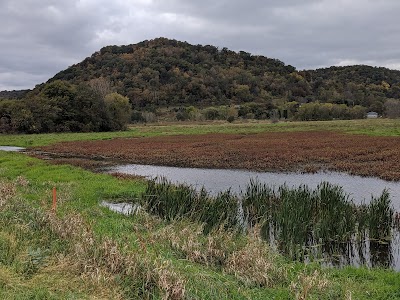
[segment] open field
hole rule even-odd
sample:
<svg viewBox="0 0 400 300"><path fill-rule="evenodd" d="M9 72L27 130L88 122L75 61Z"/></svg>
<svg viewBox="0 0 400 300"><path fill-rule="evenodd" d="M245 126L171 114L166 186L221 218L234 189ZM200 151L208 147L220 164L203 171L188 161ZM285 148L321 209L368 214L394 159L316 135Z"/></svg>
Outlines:
<svg viewBox="0 0 400 300"><path fill-rule="evenodd" d="M22 134L10 135L0 134L0 144L24 147L43 146L65 141L96 140L106 140L114 138L144 137L174 135L192 135L214 133L232 133L241 134L271 132L323 131L329 131L376 136L400 136L400 120L382 119L367 119L363 120L348 120L326 121L292 122L281 122L273 124L268 121L240 122L231 123L218 121L219 122L196 123L190 122L160 123L141 125L131 125L127 131L117 132L83 133Z"/></svg>
<svg viewBox="0 0 400 300"><path fill-rule="evenodd" d="M307 132L271 132L252 134L218 134L161 136L141 138L131 138L97 141L64 142L40 148L43 151L72 157L77 156L87 158L102 159L132 163L186 167L245 169L261 171L289 171L312 172L320 170L330 170L346 172L355 175L379 177L388 180L400 180L400 137L382 137L337 133L330 131L309 131Z"/></svg>

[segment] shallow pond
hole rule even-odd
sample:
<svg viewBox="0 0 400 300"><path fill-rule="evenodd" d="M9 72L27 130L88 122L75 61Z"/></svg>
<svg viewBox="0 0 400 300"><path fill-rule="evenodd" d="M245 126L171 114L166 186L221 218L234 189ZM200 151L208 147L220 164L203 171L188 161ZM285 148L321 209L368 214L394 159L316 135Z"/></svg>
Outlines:
<svg viewBox="0 0 400 300"><path fill-rule="evenodd" d="M324 181L341 186L357 204L370 202L371 196L380 196L384 189L388 189L391 195L392 202L395 210L400 211L400 182L390 182L375 178L369 178L333 172L321 172L313 174L289 173L257 172L238 170L212 169L183 168L132 164L108 168L106 172L116 172L143 176L149 179L157 177L164 177L173 183L186 183L198 189L204 186L207 190L213 194L230 189L234 192L240 194L241 190L245 189L250 180L256 178L261 182L276 188L284 184L290 187L297 187L301 185L306 185L314 189L319 184ZM370 267L388 267L400 271L400 237L398 229L393 230L392 240L386 243L366 240L359 242L353 242L337 245L313 245L309 253L316 259L322 259L325 265L337 266L352 265L356 266L363 265Z"/></svg>
<svg viewBox="0 0 400 300"><path fill-rule="evenodd" d="M99 204L102 206L106 207L112 211L126 215L131 215L136 213L140 208L141 207L137 204L125 203L114 203L106 201L103 201Z"/></svg>
<svg viewBox="0 0 400 300"><path fill-rule="evenodd" d="M22 151L26 149L25 148L12 146L0 146L0 151L16 152Z"/></svg>
<svg viewBox="0 0 400 300"><path fill-rule="evenodd" d="M343 187L344 191L350 195L358 205L363 202L368 203L372 196L380 196L385 187L389 191L395 210L400 211L400 182L391 182L376 178L355 176L342 173L332 172L321 172L313 174L291 173L257 172L242 170L213 169L185 168L132 164L112 167L107 169L108 172L116 172L143 176L147 178L164 177L174 183L186 183L198 189L204 186L206 190L214 194L231 189L232 192L240 193L241 189L245 189L251 178L257 178L260 182L265 183L273 187L278 187L284 184L290 187L304 185L314 188L320 183L324 181Z"/></svg>

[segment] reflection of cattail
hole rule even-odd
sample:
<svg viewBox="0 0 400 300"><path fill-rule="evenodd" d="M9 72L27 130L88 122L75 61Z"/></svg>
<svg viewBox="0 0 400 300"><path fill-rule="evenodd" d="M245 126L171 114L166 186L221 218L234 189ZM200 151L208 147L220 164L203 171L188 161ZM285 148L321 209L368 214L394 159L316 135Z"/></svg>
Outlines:
<svg viewBox="0 0 400 300"><path fill-rule="evenodd" d="M399 228L400 226L400 212L395 212L394 217L394 225Z"/></svg>

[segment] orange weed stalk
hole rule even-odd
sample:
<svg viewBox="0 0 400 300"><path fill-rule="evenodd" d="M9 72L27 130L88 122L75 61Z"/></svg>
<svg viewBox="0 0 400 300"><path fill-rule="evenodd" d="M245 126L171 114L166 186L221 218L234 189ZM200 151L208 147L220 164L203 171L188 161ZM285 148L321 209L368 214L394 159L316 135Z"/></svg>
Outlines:
<svg viewBox="0 0 400 300"><path fill-rule="evenodd" d="M52 195L53 195L52 207L52 211L55 212L56 212L57 206L57 198L56 191L56 187L53 187L53 191Z"/></svg>

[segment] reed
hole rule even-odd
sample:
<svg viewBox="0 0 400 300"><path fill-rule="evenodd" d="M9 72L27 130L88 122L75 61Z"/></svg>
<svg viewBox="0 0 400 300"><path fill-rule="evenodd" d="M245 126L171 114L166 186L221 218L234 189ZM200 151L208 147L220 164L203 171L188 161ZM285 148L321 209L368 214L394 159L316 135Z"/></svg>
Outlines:
<svg viewBox="0 0 400 300"><path fill-rule="evenodd" d="M249 183L246 187L245 191L241 194L243 201L243 208L245 217L249 226L252 227L261 222L265 219L268 219L275 201L275 194L272 188L265 184L266 183L261 183L256 179L251 178Z"/></svg>
<svg viewBox="0 0 400 300"><path fill-rule="evenodd" d="M261 236L266 240L277 245L282 252L291 258L302 260L306 257L318 257L317 249L326 252L338 251L342 253L347 251L348 245L358 237L366 237L366 233L373 239L386 239L390 236L394 213L390 205L389 193L385 190L380 197L372 199L369 205L355 205L349 195L344 192L342 187L322 181L314 190L304 185L297 187L290 187L284 185L275 190L267 185L252 179L239 197L228 190L215 196L211 196L203 189L199 192L187 185L173 185L165 179L149 181L145 192L142 198L150 213L155 214L168 221L183 218L203 224L203 233L207 234L215 228L221 228L238 230L245 226L249 228L259 227Z"/></svg>
<svg viewBox="0 0 400 300"><path fill-rule="evenodd" d="M373 239L390 239L391 230L393 223L394 215L394 211L391 205L390 196L387 190L384 190L379 198L373 197L368 207L368 229L369 237Z"/></svg>
<svg viewBox="0 0 400 300"><path fill-rule="evenodd" d="M145 191L142 195L142 203L150 213L155 214L168 221L179 219L186 218L192 221L199 222L204 224L204 232L207 233L216 227L223 226L226 228L235 228L239 226L240 222L238 215L239 207L239 201L237 197L229 191L223 192L214 197L212 197L203 189L198 192L193 187L183 184L175 185L163 178L150 180Z"/></svg>
<svg viewBox="0 0 400 300"><path fill-rule="evenodd" d="M199 195L189 186L184 184L174 185L169 182L164 178L159 178L161 179L150 180L142 197L145 203L143 203L150 213L155 214L169 221L179 218L192 216L193 210L196 205L197 199Z"/></svg>
<svg viewBox="0 0 400 300"><path fill-rule="evenodd" d="M313 195L311 190L305 186L301 186L296 189L291 189L284 185L279 188L279 197L280 201L279 206L276 206L276 210L272 216L274 220L277 241L281 250L292 258L299 258L302 254L301 247L308 244L308 242L311 238L312 227L313 223Z"/></svg>
<svg viewBox="0 0 400 300"><path fill-rule="evenodd" d="M314 217L313 232L315 239L326 241L336 241L343 242L348 241L355 232L356 226L356 220L354 212L354 206L352 201L347 194L343 191L342 187L337 186L323 181L314 192L315 205L314 209Z"/></svg>

